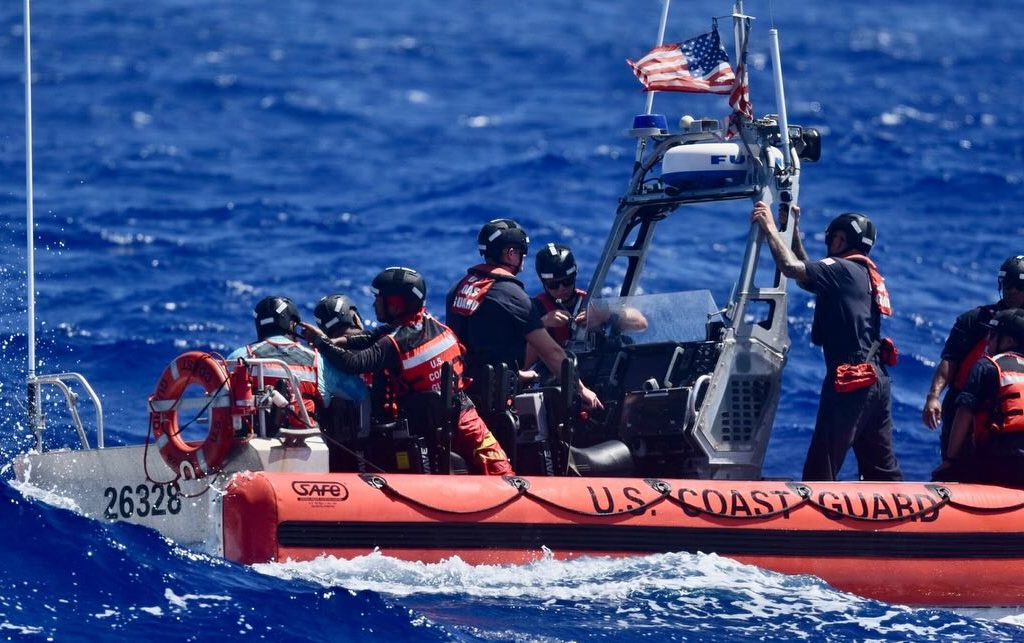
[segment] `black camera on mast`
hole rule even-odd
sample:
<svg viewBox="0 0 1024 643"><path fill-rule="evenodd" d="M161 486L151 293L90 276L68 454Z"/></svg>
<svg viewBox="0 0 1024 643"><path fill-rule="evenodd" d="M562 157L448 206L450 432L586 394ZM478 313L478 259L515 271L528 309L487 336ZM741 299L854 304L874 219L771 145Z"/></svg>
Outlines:
<svg viewBox="0 0 1024 643"><path fill-rule="evenodd" d="M789 128L789 137L793 148L801 160L813 162L820 160L821 154L821 138L820 131L814 128L791 125Z"/></svg>

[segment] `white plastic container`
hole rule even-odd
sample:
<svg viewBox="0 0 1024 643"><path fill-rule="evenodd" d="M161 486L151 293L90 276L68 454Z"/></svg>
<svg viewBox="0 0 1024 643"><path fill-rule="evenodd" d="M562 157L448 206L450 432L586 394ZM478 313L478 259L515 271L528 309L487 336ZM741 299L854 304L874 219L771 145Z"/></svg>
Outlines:
<svg viewBox="0 0 1024 643"><path fill-rule="evenodd" d="M740 186L746 182L749 163L746 152L738 143L695 143L674 147L666 152L662 161L662 180L667 185L680 190L694 190L724 188Z"/></svg>

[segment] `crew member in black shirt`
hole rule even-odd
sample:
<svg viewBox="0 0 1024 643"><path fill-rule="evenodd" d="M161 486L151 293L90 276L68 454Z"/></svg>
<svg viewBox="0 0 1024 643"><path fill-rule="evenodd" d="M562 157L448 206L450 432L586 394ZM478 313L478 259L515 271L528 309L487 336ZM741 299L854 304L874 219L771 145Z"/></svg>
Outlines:
<svg viewBox="0 0 1024 643"><path fill-rule="evenodd" d="M999 310L1024 307L1024 256L1018 255L1007 258L1000 267L997 281L1001 298L998 302L973 308L957 317L943 348L940 361L935 370L922 412L922 420L927 427L933 430L941 424L940 442L943 458L947 453L955 409L954 402L964 389L973 366L985 353L989 329L988 324ZM948 390L940 405L939 398L944 388Z"/></svg>
<svg viewBox="0 0 1024 643"><path fill-rule="evenodd" d="M518 370L525 367L526 348L528 344L556 378L560 375L565 352L546 330L523 285L515 276L522 271L524 259L528 251L529 238L518 223L509 219L496 219L485 224L478 235L478 249L486 262L472 267L448 294L446 322L466 347L467 370L471 378L479 379L484 367L503 365ZM601 408L600 399L580 381L579 392L584 408Z"/></svg>
<svg viewBox="0 0 1024 643"><path fill-rule="evenodd" d="M875 242L875 227L866 216L854 213L841 214L831 222L826 232L827 257L817 262L809 261L798 235L799 208L783 209L779 220L791 219L794 229L792 250L784 245L771 212L765 203L757 202L752 213L752 220L764 231L775 262L782 273L816 296L811 342L822 347L826 367L814 432L803 470L803 480L835 480L850 446L856 455L861 479L876 481L902 480L902 475L892 445L891 388L887 371L879 359L880 316L892 314L883 278L867 255ZM838 365L864 363L869 357L875 376L874 384L843 393L836 390L836 374Z"/></svg>

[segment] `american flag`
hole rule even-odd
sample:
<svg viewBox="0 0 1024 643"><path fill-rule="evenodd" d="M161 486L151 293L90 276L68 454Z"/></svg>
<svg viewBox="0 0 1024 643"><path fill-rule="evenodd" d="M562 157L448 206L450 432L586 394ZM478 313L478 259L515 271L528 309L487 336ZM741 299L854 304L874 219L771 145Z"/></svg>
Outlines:
<svg viewBox="0 0 1024 643"><path fill-rule="evenodd" d="M729 94L729 104L735 112L730 116L727 139L738 134L742 117L752 121L753 113L746 70L746 53L745 49L736 74L734 74L716 28L710 32L684 42L660 46L652 50L637 62L626 60L647 91L672 91L702 93Z"/></svg>
<svg viewBox="0 0 1024 643"><path fill-rule="evenodd" d="M750 100L748 80L746 70L746 53L744 52L743 57L738 66L736 73L736 80L730 93L729 102L730 106L737 112L743 115L749 120L753 120L753 113L752 104Z"/></svg>
<svg viewBox="0 0 1024 643"><path fill-rule="evenodd" d="M669 44L654 48L638 61L626 60L647 91L669 91L724 94L732 94L736 78L728 61L728 56L722 44L717 29L682 43Z"/></svg>

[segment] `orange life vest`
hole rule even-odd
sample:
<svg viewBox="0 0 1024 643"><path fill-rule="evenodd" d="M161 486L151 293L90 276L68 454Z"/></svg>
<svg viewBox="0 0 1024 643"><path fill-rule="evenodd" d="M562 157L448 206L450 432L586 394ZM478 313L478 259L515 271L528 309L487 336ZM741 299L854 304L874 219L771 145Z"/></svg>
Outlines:
<svg viewBox="0 0 1024 643"><path fill-rule="evenodd" d="M961 392L964 389L969 378L969 374L975 363L984 356L986 352L988 336L987 332L983 332L977 341L966 354L957 367L953 380L953 388ZM982 323L987 322L993 317L998 308L998 304L984 306L980 307L981 313L977 321Z"/></svg>
<svg viewBox="0 0 1024 643"><path fill-rule="evenodd" d="M987 336L980 339L968 352L959 364L953 381L953 385L956 390L961 391L965 388L971 370L978 360L985 356L987 345Z"/></svg>
<svg viewBox="0 0 1024 643"><path fill-rule="evenodd" d="M308 413L313 413L323 402L320 394L316 352L292 340L268 339L246 346L248 357L270 359L279 359L285 362L299 383L299 392ZM280 379L288 379L288 374L280 365L267 364L262 366L264 385L274 386ZM295 418L291 418L293 424Z"/></svg>
<svg viewBox="0 0 1024 643"><path fill-rule="evenodd" d="M874 262L865 255L854 253L841 255L841 258L857 263L866 267L868 271L870 281L873 300L880 313L886 316L891 316L893 312L885 281Z"/></svg>
<svg viewBox="0 0 1024 643"><path fill-rule="evenodd" d="M1009 352L987 357L998 369L999 385L995 407L991 416L990 430L1004 433L1024 431L1024 355L1012 352Z"/></svg>
<svg viewBox="0 0 1024 643"><path fill-rule="evenodd" d="M514 275L506 269L500 266L488 264L480 264L471 268L468 272L456 286L454 298L448 311L467 317L474 315L488 292L498 278L516 279Z"/></svg>
<svg viewBox="0 0 1024 643"><path fill-rule="evenodd" d="M399 373L389 373L389 388L396 398L412 393L430 391L441 392L441 373L444 363L451 363L459 390L463 387L462 376L463 370L462 347L453 331L429 314L424 314L421 322L411 325L402 325L387 335L398 351L400 363Z"/></svg>
<svg viewBox="0 0 1024 643"><path fill-rule="evenodd" d="M567 310L564 306L560 305L546 290L535 298L541 305L545 314L555 310ZM571 337L570 323L560 327L546 328L550 335L554 338L556 342L563 346L568 343ZM576 288L574 294L577 299L582 298L586 296L586 291ZM571 314L573 311L566 311Z"/></svg>

